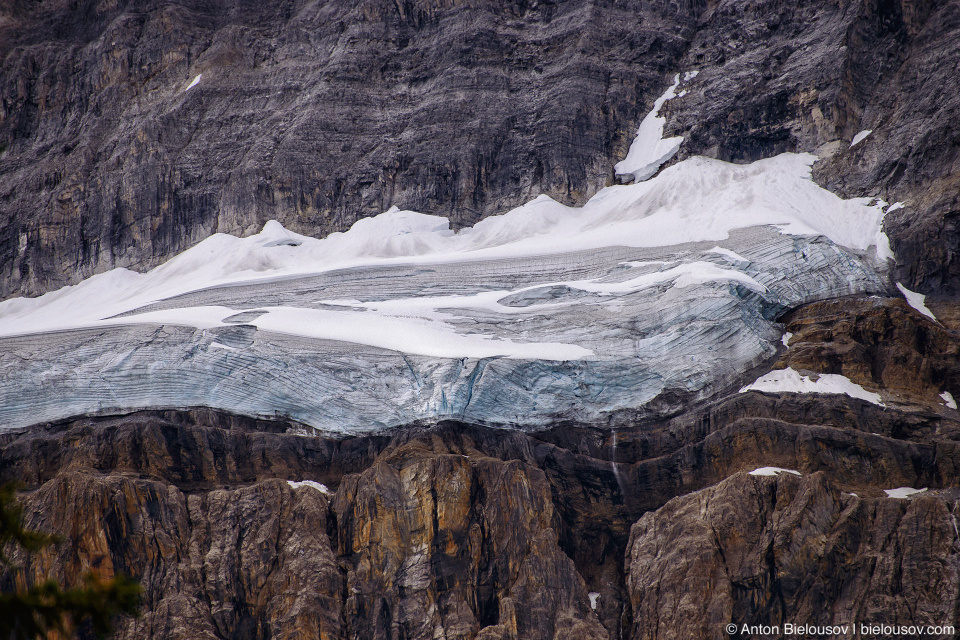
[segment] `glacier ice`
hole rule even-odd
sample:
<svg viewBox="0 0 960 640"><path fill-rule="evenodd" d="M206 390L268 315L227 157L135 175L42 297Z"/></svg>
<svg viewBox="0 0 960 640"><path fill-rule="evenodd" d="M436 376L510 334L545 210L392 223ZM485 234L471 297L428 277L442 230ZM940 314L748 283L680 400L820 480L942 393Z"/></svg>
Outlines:
<svg viewBox="0 0 960 640"><path fill-rule="evenodd" d="M207 286L152 302L83 326L32 333L28 315L14 322L25 331L0 338L0 423L9 428L80 414L157 407L211 406L259 416L285 415L323 430L357 433L440 416L526 429L561 420L616 426L622 420L670 408L669 399L702 399L735 385L741 372L774 357L782 333L774 320L782 310L813 299L882 290L882 283L868 261L821 236L790 236L768 226L733 231L725 244L746 260L734 267L712 242L652 248L614 247L552 255L424 264L365 266ZM62 318L69 326L84 315Z"/></svg>
<svg viewBox="0 0 960 640"><path fill-rule="evenodd" d="M243 239L218 233L146 274L117 269L34 299L11 299L0 304L0 428L11 428L83 414L171 407L208 406L256 416L287 416L321 430L355 434L442 416L525 430L565 420L614 427L638 417L668 413L686 403L739 387L742 373L775 357L783 334L775 319L786 309L817 299L885 291L882 275L891 250L881 228L885 206L864 199L842 200L810 179L811 154L785 154L741 166L695 156L671 166L646 182L605 188L579 209L543 197L454 234L445 218L395 208L320 240L295 233L271 220L260 233Z"/></svg>

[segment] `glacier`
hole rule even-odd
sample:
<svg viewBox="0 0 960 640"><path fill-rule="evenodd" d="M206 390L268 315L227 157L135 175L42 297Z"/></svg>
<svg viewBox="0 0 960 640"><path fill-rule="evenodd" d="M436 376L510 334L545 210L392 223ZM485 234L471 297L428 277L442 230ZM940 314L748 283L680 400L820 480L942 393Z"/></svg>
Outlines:
<svg viewBox="0 0 960 640"><path fill-rule="evenodd" d="M785 154L743 166L693 156L635 184L606 187L581 207L567 207L545 196L455 233L445 218L395 208L322 239L296 234L271 221L258 234L243 238L216 234L146 274L117 269L33 299L17 298L0 303L0 428L10 429L80 415L158 408L207 406L255 416L286 416L323 432L362 433L425 420L452 418L506 428L533 429L565 421L613 428L742 387L744 373L771 361L783 347L779 314L813 300L886 291L884 274L891 251L881 227L886 204L865 199L843 200L811 180L812 154Z"/></svg>

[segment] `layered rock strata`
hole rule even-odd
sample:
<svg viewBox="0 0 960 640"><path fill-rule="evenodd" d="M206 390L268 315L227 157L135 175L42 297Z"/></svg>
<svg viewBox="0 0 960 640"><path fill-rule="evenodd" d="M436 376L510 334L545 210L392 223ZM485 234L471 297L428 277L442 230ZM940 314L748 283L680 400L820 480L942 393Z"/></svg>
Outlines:
<svg viewBox="0 0 960 640"><path fill-rule="evenodd" d="M24 481L29 526L61 534L70 542L31 557L16 556L21 568L2 577L4 586L23 585L48 574L70 584L88 569L105 576L119 570L136 576L146 588L144 615L121 626L120 637L186 637L467 638L723 638L725 624L838 623L956 624L956 540L952 523L959 491L960 413L938 405L881 406L845 395L738 393L672 419L642 423L615 431L567 424L530 434L454 422L408 426L386 434L332 439L297 434L303 425L238 417L204 409L80 419L7 432L0 437L0 479ZM803 476L755 477L744 473L767 465L797 470ZM885 492L901 486L927 490L908 499L889 498Z"/></svg>
<svg viewBox="0 0 960 640"><path fill-rule="evenodd" d="M886 223L898 258L897 277L915 291L956 293L956 159L958 94L955 73L960 17L959 3L918 0L828 2L583 2L566 3L316 2L263 4L183 3L16 4L0 13L0 145L0 295L37 294L117 266L150 267L217 231L247 235L272 218L295 230L319 237L395 205L448 216L457 227L519 204L542 192L568 203L580 203L614 178L612 165L625 154L637 123L677 70L701 71L685 93L664 107L668 134L686 137L679 158L700 154L741 162L789 151L818 151L826 159L815 169L818 182L846 196L877 196L906 203Z"/></svg>

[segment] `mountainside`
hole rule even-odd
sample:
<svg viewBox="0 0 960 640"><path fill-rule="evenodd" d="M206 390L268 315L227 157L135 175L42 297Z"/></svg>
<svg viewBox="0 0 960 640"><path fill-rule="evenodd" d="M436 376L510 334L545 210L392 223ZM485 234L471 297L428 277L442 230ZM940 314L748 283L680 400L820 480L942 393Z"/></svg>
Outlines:
<svg viewBox="0 0 960 640"><path fill-rule="evenodd" d="M49 576L73 585L85 575L131 574L144 586L143 616L119 622L119 638L536 639L951 637L960 620L960 411L960 262L960 2L952 0L425 1L17 0L0 9L0 482L19 481L28 525L65 540L0 572L0 590L18 589ZM837 626L793 633L786 625Z"/></svg>
<svg viewBox="0 0 960 640"><path fill-rule="evenodd" d="M792 151L826 150L816 179L844 196L875 196L909 205L886 223L899 260L897 278L921 293L956 293L958 100L956 69L960 59L960 10L955 2L892 0L853 2L612 2L387 2L85 2L18 2L0 12L0 213L0 295L35 294L117 266L150 267L214 232L249 235L273 218L292 230L319 237L394 206L448 216L455 228L516 206L543 192L566 204L578 204L614 179L613 163L625 153L636 124L676 70L701 70L686 95L667 105L667 131L688 137L678 157L697 154L740 162ZM851 150L847 144L863 129L874 133Z"/></svg>

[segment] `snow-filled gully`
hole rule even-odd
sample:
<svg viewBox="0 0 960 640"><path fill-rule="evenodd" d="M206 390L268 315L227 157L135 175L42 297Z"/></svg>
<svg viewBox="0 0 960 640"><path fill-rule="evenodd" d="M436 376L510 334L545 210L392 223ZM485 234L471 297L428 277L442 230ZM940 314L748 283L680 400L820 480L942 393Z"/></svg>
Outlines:
<svg viewBox="0 0 960 640"><path fill-rule="evenodd" d="M741 372L770 359L780 347L782 332L773 320L780 311L815 299L884 291L880 273L891 253L881 227L885 207L862 200L843 200L817 186L809 176L814 156L790 153L741 166L694 156L654 174L683 141L663 139L659 108L685 85L678 76L641 126L630 154L617 168L640 181L606 188L579 209L543 197L454 234L445 218L393 209L322 240L295 234L270 221L259 234L245 238L216 234L146 274L117 269L34 299L12 299L0 304L0 424L8 428L80 414L157 407L209 406L252 415L286 415L323 430L357 433L428 418L451 417L496 425L532 428L560 419L616 426L619 420L657 409L656 398L667 389L695 401L732 388Z"/></svg>

